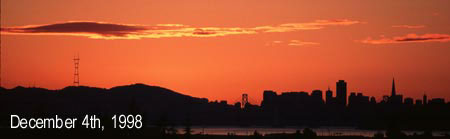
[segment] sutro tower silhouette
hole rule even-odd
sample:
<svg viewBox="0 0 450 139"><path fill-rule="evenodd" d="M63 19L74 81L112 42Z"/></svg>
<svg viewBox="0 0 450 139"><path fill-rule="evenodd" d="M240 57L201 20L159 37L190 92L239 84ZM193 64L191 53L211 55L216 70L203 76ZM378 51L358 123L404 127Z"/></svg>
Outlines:
<svg viewBox="0 0 450 139"><path fill-rule="evenodd" d="M0 88L2 85L1 78L2 80L1 75L1 73L2 69L1 71L2 66L1 53L1 32L0 35ZM2 12L1 7L0 5L0 21L1 19L1 14L2 16L1 10ZM1 21L0 23L0 29L1 27Z"/></svg>
<svg viewBox="0 0 450 139"><path fill-rule="evenodd" d="M80 61L79 56L79 54L78 54L74 57L73 61L74 60L75 69L74 72L74 82L73 80L74 86L79 86L79 59Z"/></svg>

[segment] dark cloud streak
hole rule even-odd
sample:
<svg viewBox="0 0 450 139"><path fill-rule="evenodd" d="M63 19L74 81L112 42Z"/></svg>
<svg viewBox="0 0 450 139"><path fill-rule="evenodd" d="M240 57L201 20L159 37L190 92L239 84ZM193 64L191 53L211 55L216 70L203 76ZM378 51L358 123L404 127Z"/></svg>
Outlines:
<svg viewBox="0 0 450 139"><path fill-rule="evenodd" d="M448 37L440 37L434 38L428 37L430 38L410 38L398 39L395 41L401 41L399 42L406 41L404 42L413 41L426 41L435 40L439 40L448 39Z"/></svg>
<svg viewBox="0 0 450 139"><path fill-rule="evenodd" d="M209 35L216 34L216 32L212 31L205 30L201 29L195 29L195 32L194 30L193 34L198 35Z"/></svg>
<svg viewBox="0 0 450 139"><path fill-rule="evenodd" d="M89 22L68 22L66 23L52 24L33 27L17 28L13 28L5 29L10 32L21 33L93 33L102 35L107 36L123 36L133 32L137 32L147 30L145 27L139 26L135 26L116 24L107 23Z"/></svg>
<svg viewBox="0 0 450 139"><path fill-rule="evenodd" d="M406 34L408 35L390 38L386 38L384 37L380 39L374 39L370 38L370 37L364 40L363 40L359 42L370 44L382 44L401 43L406 43L425 42L446 42L450 41L450 35L448 34L425 34L421 35L413 34Z"/></svg>

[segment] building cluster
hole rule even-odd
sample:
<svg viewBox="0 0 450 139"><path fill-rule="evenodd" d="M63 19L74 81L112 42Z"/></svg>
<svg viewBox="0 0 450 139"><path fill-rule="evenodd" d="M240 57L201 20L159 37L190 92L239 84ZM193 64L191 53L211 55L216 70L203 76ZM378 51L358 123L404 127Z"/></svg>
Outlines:
<svg viewBox="0 0 450 139"><path fill-rule="evenodd" d="M323 105L341 107L366 106L372 104L377 104L376 98L372 96L371 97L363 95L363 93L359 92L352 92L348 96L347 83L343 80L339 80L336 84L336 97L333 96L333 92L329 87L325 92L325 97L323 100L323 92L320 90L313 90L310 95L308 92L301 91L299 92L284 92L279 95L274 91L270 90L263 91L263 100L260 107L272 107L277 104L305 105L309 105L318 106ZM397 93L395 86L395 82L393 79L392 86L392 90L390 96L385 95L379 103L382 104L403 105L415 105L438 104L445 104L445 100L442 98L438 98L428 99L426 94L423 97L423 99L418 99L414 101L414 99L409 97L403 99L403 95ZM254 107L257 105L252 105L247 102L239 102L234 106L242 106L242 108L248 105L248 107Z"/></svg>
<svg viewBox="0 0 450 139"><path fill-rule="evenodd" d="M445 99L443 98L436 98L428 99L427 95L425 94L424 93L423 99L416 99L415 103L414 104L414 99L410 97L405 97L407 98L403 99L403 95L397 93L395 86L395 81L393 80L392 84L392 88L391 95L389 96L385 95L384 97L383 95L383 99L380 103L392 104L396 105L400 105L402 104L411 106L414 105L418 106L422 105L433 104L445 104Z"/></svg>

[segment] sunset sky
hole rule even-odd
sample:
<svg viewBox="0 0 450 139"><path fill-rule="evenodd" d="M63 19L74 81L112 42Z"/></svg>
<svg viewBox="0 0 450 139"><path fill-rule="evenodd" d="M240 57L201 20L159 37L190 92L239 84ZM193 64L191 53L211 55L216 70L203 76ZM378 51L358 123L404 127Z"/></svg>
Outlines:
<svg viewBox="0 0 450 139"><path fill-rule="evenodd" d="M181 1L163 0L159 1L141 0L83 0L69 1L47 0L1 0L2 86L8 88L19 86L33 86L52 89L60 89L73 84L74 65L73 58L78 53L80 57L80 85L108 88L119 85L138 83L160 86L185 94L197 97L205 97L211 100L228 100L228 104L239 101L242 93L249 94L250 102L260 104L263 90L273 90L279 93L286 91L305 91L310 92L315 89L326 90L328 86L335 92L336 81L340 79L346 80L349 92L361 92L369 96L375 96L379 101L381 96L390 94L392 80L395 76L397 92L409 97L420 98L425 93L430 97L444 97L447 102L450 98L450 0L328 0L324 1L280 0L199 0Z"/></svg>

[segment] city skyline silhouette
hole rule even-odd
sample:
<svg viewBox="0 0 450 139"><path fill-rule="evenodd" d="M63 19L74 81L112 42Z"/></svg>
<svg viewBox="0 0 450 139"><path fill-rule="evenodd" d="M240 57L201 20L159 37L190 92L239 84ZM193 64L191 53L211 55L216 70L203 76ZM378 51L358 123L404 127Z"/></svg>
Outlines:
<svg viewBox="0 0 450 139"><path fill-rule="evenodd" d="M348 93L345 80L339 80L336 84L336 88L338 88L338 83L344 84L345 89L341 91L341 97L340 95L338 100L337 96L338 97L337 89L333 92L328 85L327 90L315 89L310 92L302 90L292 91L283 91L280 93L295 92L303 92L309 95L313 95L316 90L320 93L320 97L324 102L328 102L328 97L330 97L330 99L334 99L335 103L338 103L342 105L347 105L348 103L348 99L350 96L350 94L363 94L364 92L360 90L356 91L354 91L350 90ZM371 99L375 99L377 103L383 101L386 97L390 97L395 98L402 103L403 103L404 99L408 99L417 100L424 100L424 96L428 96L425 91L422 96L414 98L407 95L406 96L408 97L403 98L403 97L402 93L397 95L397 90L395 87L395 78L392 78L392 83L390 95L383 94L381 97L369 96L367 96ZM235 97L237 98L231 101L223 99L209 99L212 101L224 101L234 103L238 102L242 102L242 97ZM22 86L20 85L9 89L21 88L25 87L26 88L40 88L48 90L53 90L51 89L43 88L35 85L27 86ZM260 105L261 104L263 100L259 101L255 101L255 99L250 97L251 99L246 98L249 103ZM99 88L101 88L102 87L97 87L85 85L81 85L77 84L76 79L73 84L75 85L70 85L63 88L74 86L74 87L79 86ZM443 100L447 99L440 96L435 96L434 98L443 99ZM274 91L270 89L265 89L263 91L270 91ZM74 79L75 79L79 78L77 74L76 73ZM202 98L204 96L192 96L195 97L200 97ZM246 92L242 92L242 94L246 94L247 96ZM0 87L0 88L4 89L8 89L6 88ZM141 83L133 83L136 84L143 84ZM62 90L60 89L54 89L57 90ZM414 103L417 101L413 101ZM345 94L342 93L345 92ZM410 101L412 100L407 100Z"/></svg>
<svg viewBox="0 0 450 139"><path fill-rule="evenodd" d="M249 103L247 94L242 95L242 102L230 104L226 101L209 100L205 98L193 97L161 87L142 84L135 84L115 87L108 89L83 86L69 86L60 90L49 90L42 88L30 88L18 87L11 89L0 88L1 119L0 124L3 127L12 122L8 117L13 114L23 117L50 117L54 114L64 117L77 117L81 119L84 114L94 114L100 116L106 125L106 130L114 131L108 118L114 113L131 114L142 114L144 119L144 130L136 135L147 135L157 136L161 134L155 134L152 128L156 126L158 130L163 125L164 134L168 133L165 126L207 126L226 126L247 127L258 126L279 128L303 126L316 128L325 127L354 127L367 130L386 130L386 136L391 136L389 132L396 132L400 137L403 133L396 130L433 130L444 131L448 130L450 103L442 98L430 98L425 95L422 100L410 98L397 93L395 81L393 79L391 91L381 101L377 102L374 97L366 96L362 93L347 91L347 83L343 80L338 80L335 85L340 89L335 91L336 95L333 97L334 91L329 89L325 91L325 98L322 90L315 90L310 93L304 91L279 93L269 90L262 92L264 97L261 105ZM41 135L41 130L11 130L10 134ZM106 132L105 135L126 134L121 132ZM80 130L81 136L89 132ZM59 133L55 131L48 130L55 134ZM92 129L90 132L98 132ZM2 131L7 130L1 127Z"/></svg>

